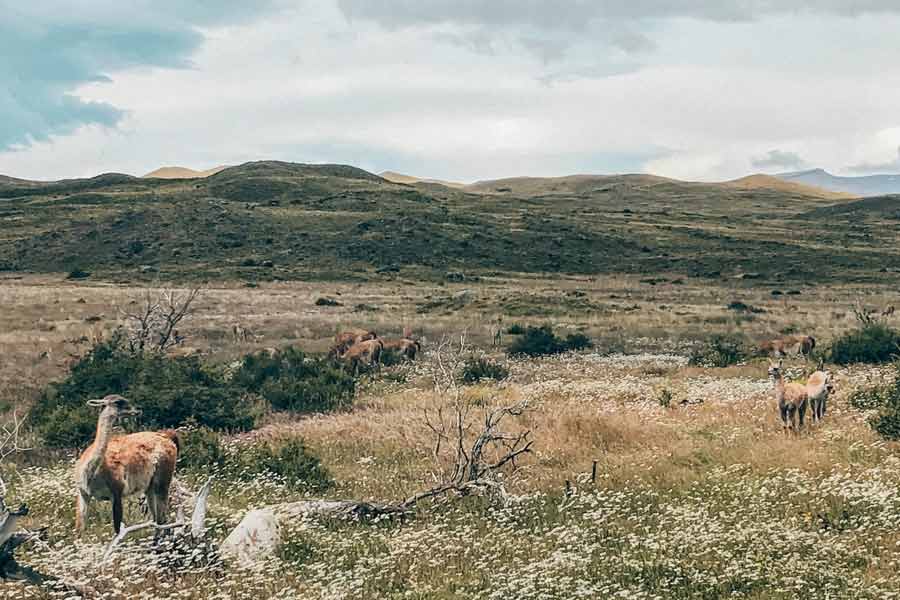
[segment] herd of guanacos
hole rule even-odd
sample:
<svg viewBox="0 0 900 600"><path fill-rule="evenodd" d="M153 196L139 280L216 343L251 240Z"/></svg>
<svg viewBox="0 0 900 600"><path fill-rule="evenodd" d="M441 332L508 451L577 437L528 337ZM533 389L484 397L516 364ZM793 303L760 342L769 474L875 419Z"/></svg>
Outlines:
<svg viewBox="0 0 900 600"><path fill-rule="evenodd" d="M85 528L91 499L108 500L112 502L113 529L118 533L122 525L123 498L133 495L144 495L155 524L162 525L165 521L169 505L169 491L181 445L176 431L147 431L125 435L111 435L117 420L139 412L127 399L119 395L110 395L100 399L89 400L89 406L101 408L94 441L81 455L75 466L74 477L77 491L76 527L79 531ZM827 397L834 391L831 374L820 366L804 384L784 382L783 356L792 353L808 357L815 345L815 340L809 336L791 336L761 344L759 350L776 355L777 362L771 360L768 372L775 385L775 396L784 426L796 432L803 427L806 412L809 407L814 422L820 422L825 413ZM330 352L331 356L345 361L355 369L377 363L386 349L412 360L421 352L421 343L406 329L400 339L381 339L372 331L355 329L338 333Z"/></svg>

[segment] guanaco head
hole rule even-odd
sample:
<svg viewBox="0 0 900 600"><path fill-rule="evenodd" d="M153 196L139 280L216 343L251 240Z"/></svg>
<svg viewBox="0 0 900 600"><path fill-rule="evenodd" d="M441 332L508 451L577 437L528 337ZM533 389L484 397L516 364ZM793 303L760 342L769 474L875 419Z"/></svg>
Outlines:
<svg viewBox="0 0 900 600"><path fill-rule="evenodd" d="M825 387L828 393L829 394L833 394L835 390L833 376L830 371L825 371L826 377L826 382Z"/></svg>
<svg viewBox="0 0 900 600"><path fill-rule="evenodd" d="M98 407L103 407L102 413L114 419L138 415L142 412L133 406L129 400L120 395L113 394L108 395L101 399L91 399L87 401L87 406Z"/></svg>
<svg viewBox="0 0 900 600"><path fill-rule="evenodd" d="M783 361L779 360L777 363L772 361L769 362L768 374L770 378L776 381L781 378L782 374L783 366Z"/></svg>

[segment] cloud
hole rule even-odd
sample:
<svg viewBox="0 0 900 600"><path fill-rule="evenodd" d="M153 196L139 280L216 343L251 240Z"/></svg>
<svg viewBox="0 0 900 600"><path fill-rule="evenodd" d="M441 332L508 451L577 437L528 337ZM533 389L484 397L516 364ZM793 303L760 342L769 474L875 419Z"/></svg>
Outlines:
<svg viewBox="0 0 900 600"><path fill-rule="evenodd" d="M502 176L643 171L692 180L730 180L751 171L753 159L790 161L788 150L812 165L836 170L841 165L877 164L893 156L900 139L896 108L900 103L899 14L845 18L832 6L822 18L790 13L739 19L719 5L708 19L667 17L704 3L671 2L668 13L650 12L651 0L632 0L613 11L609 2L562 4L516 2L523 10L511 16L505 1L446 3L447 19L433 19L433 2L409 3L409 13L394 7L392 24L357 15L349 19L336 1L282 0L261 17L253 7L225 5L223 16L214 12L212 2L154 4L90 1L74 18L62 3L31 2L0 21L19 40L54 34L41 45L29 40L28 59L9 53L9 33L2 34L4 85L10 59L20 61L15 73L34 71L29 81L0 86L0 139L32 139L42 131L46 140L0 154L0 173L39 179L92 175L109 170L141 174L167 163L202 168L263 158L351 163L373 170L409 170L419 175L468 181ZM384 4L372 2L362 8L378 12ZM454 11L474 10L472 17L458 18ZM49 89L41 108L31 106ZM135 41L131 48L116 35Z"/></svg>
<svg viewBox="0 0 900 600"><path fill-rule="evenodd" d="M348 18L372 20L389 29L413 26L454 23L464 25L483 25L495 27L528 26L544 30L565 31L588 31L592 24L604 21L686 18L719 22L750 21L770 16L798 14L852 16L877 13L900 13L900 5L894 0L860 0L852 2L841 0L602 0L595 1L575 0L560 0L553 2L542 0L425 0L386 0L379 2L368 0L338 0L339 7Z"/></svg>
<svg viewBox="0 0 900 600"><path fill-rule="evenodd" d="M895 173L900 171L900 146L897 149L897 157L892 161L877 163L879 162L866 162L848 167L847 170L856 173Z"/></svg>
<svg viewBox="0 0 900 600"><path fill-rule="evenodd" d="M798 153L776 149L768 152L766 155L754 158L751 161L752 166L757 169L768 170L776 169L781 170L798 170L807 165Z"/></svg>
<svg viewBox="0 0 900 600"><path fill-rule="evenodd" d="M84 84L110 81L109 73L137 67L189 68L191 55L205 39L197 27L217 26L252 17L247 4L231 0L220 3L141 0L131 3L96 0L80 3L75 10L70 3L59 0L26 3L15 0L0 0L0 56L0 81L5 82L0 92L0 150L25 147L37 141L44 141L55 135L66 135L85 125L115 126L122 119L124 112L110 103L84 100L76 92ZM256 10L265 9L269 4L254 4Z"/></svg>

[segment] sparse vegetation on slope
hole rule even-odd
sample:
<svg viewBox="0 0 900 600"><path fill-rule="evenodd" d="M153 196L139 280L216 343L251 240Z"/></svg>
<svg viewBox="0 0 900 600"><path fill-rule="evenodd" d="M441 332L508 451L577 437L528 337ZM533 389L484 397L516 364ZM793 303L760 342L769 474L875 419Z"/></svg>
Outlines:
<svg viewBox="0 0 900 600"><path fill-rule="evenodd" d="M358 280L401 275L442 280L448 272L483 273L662 273L718 279L754 274L746 283L825 281L837 278L867 281L884 267L892 278L900 268L900 257L889 250L896 243L897 228L879 219L855 225L831 222L813 225L805 218L806 234L798 239L783 223L834 201L788 191L686 183L643 175L514 180L508 183L488 182L460 190L437 186L396 184L357 168L339 165L306 165L266 161L228 168L202 180L141 179L113 173L86 180L0 185L0 271L65 272L77 267L103 278L241 279L253 282L305 278Z"/></svg>

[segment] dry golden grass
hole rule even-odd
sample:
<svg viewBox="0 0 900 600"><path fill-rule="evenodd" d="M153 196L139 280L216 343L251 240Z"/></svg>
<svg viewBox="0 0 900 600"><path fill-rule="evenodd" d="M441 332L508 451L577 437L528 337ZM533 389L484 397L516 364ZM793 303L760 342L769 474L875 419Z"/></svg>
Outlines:
<svg viewBox="0 0 900 600"><path fill-rule="evenodd" d="M324 536L314 551L318 564L335 566L352 556L365 556L405 571L407 589L422 590L455 562L438 555L419 580L407 573L414 562L385 553L433 526L445 536L461 532L459 546L493 543L500 571L515 569L522 559L515 548L537 548L524 559L537 566L559 549L551 533L536 535L532 531L567 526L569 534L624 539L663 536L678 557L683 533L707 510L718 522L729 523L736 502L752 502L771 513L763 523L744 516L741 527L765 527L787 518L793 531L807 531L809 520L846 510L823 483L836 476L870 482L876 499L882 476L892 481L897 445L877 440L861 414L845 400L855 388L886 379L888 370L860 367L837 370L837 390L824 423L797 436L785 434L776 415L764 359L718 370L686 365L685 342L721 332L741 331L758 340L789 327L815 335L821 343L854 324L850 308L861 294L869 306L887 306L891 290L872 287L862 291L849 286L774 298L768 290L736 290L692 281L651 285L626 276L597 279L500 278L470 284L430 285L401 282L374 284L277 283L252 289L219 284L204 291L194 319L182 332L213 361L228 361L258 348L293 344L310 351L324 350L335 331L352 326L371 328L384 335L398 334L406 325L425 338L425 356L414 364L398 366L362 385L351 411L313 416L270 415L259 430L233 437L236 443L301 436L338 481L332 496L391 502L433 485L436 470L449 464L446 456L433 460L434 437L425 420L451 401L451 394L434 391L435 344L443 335L468 331L470 341L499 360L507 360L488 345L499 314L504 324L552 322L559 330L580 329L601 340L624 344L631 354L607 356L600 352L539 359L509 359L510 379L462 388L461 394L486 409L528 400L529 411L504 425L511 430L532 429L535 449L508 484L509 491L527 500L520 518L532 528L503 528L512 539L495 545L492 517L462 505L460 523L442 524L456 512L423 515L408 528L308 529L298 536L299 543ZM2 281L0 324L0 402L24 411L42 387L65 375L66 361L89 348L73 340L110 332L117 324L117 309L140 295L140 289L102 284L75 284L46 276ZM43 460L52 476L40 486L26 470L21 496L32 504L35 526L54 509L53 535L65 541L58 553L79 555L64 548L69 540L68 464L54 455ZM232 526L248 507L293 498L272 482L218 482L210 503L222 526ZM421 597L455 597L500 585L478 576L454 574L445 594L421 592ZM473 290L472 303L419 312L419 307L465 289ZM592 531L596 501L615 509L621 496L625 516L634 508L635 519L614 516ZM567 480L579 489L576 520L556 508ZM873 542L862 532L841 547L871 547L889 557L898 537ZM894 577L891 563L882 562L854 571L870 583ZM153 574L133 583L162 598L171 596ZM97 520L86 547L102 549L109 523ZM736 298L766 311L747 318L725 307ZM274 593L274 577L262 574L248 587L256 594ZM302 590L310 574L293 564L288 571L289 584ZM238 321L260 338L236 343L229 330ZM710 553L709 558L686 556L712 573L726 567ZM835 506L805 507L805 493L835 501ZM757 489L787 489L777 504L760 497ZM213 580L198 580L193 598L216 590ZM340 579L324 567L319 567L320 589ZM810 365L789 360L789 375L801 378ZM328 296L344 303L339 307L316 307L315 299ZM348 535L359 545L325 553ZM640 587L657 576L638 571L632 585ZM83 575L92 567L87 557L70 569ZM592 486L587 478L593 462L598 461L599 480ZM371 597L390 597L392 586L368 591ZM509 576L512 588L527 580L527 572ZM589 573L611 573L609 564L600 563ZM794 477L807 486L792 495ZM623 551L616 541L608 554L615 558ZM741 598L773 597L750 590ZM714 528L725 539L729 530L725 525ZM108 509L101 507L99 519L108 519ZM59 571L59 565L49 559L46 567ZM127 517L140 518L132 505ZM362 303L377 310L355 310Z"/></svg>

